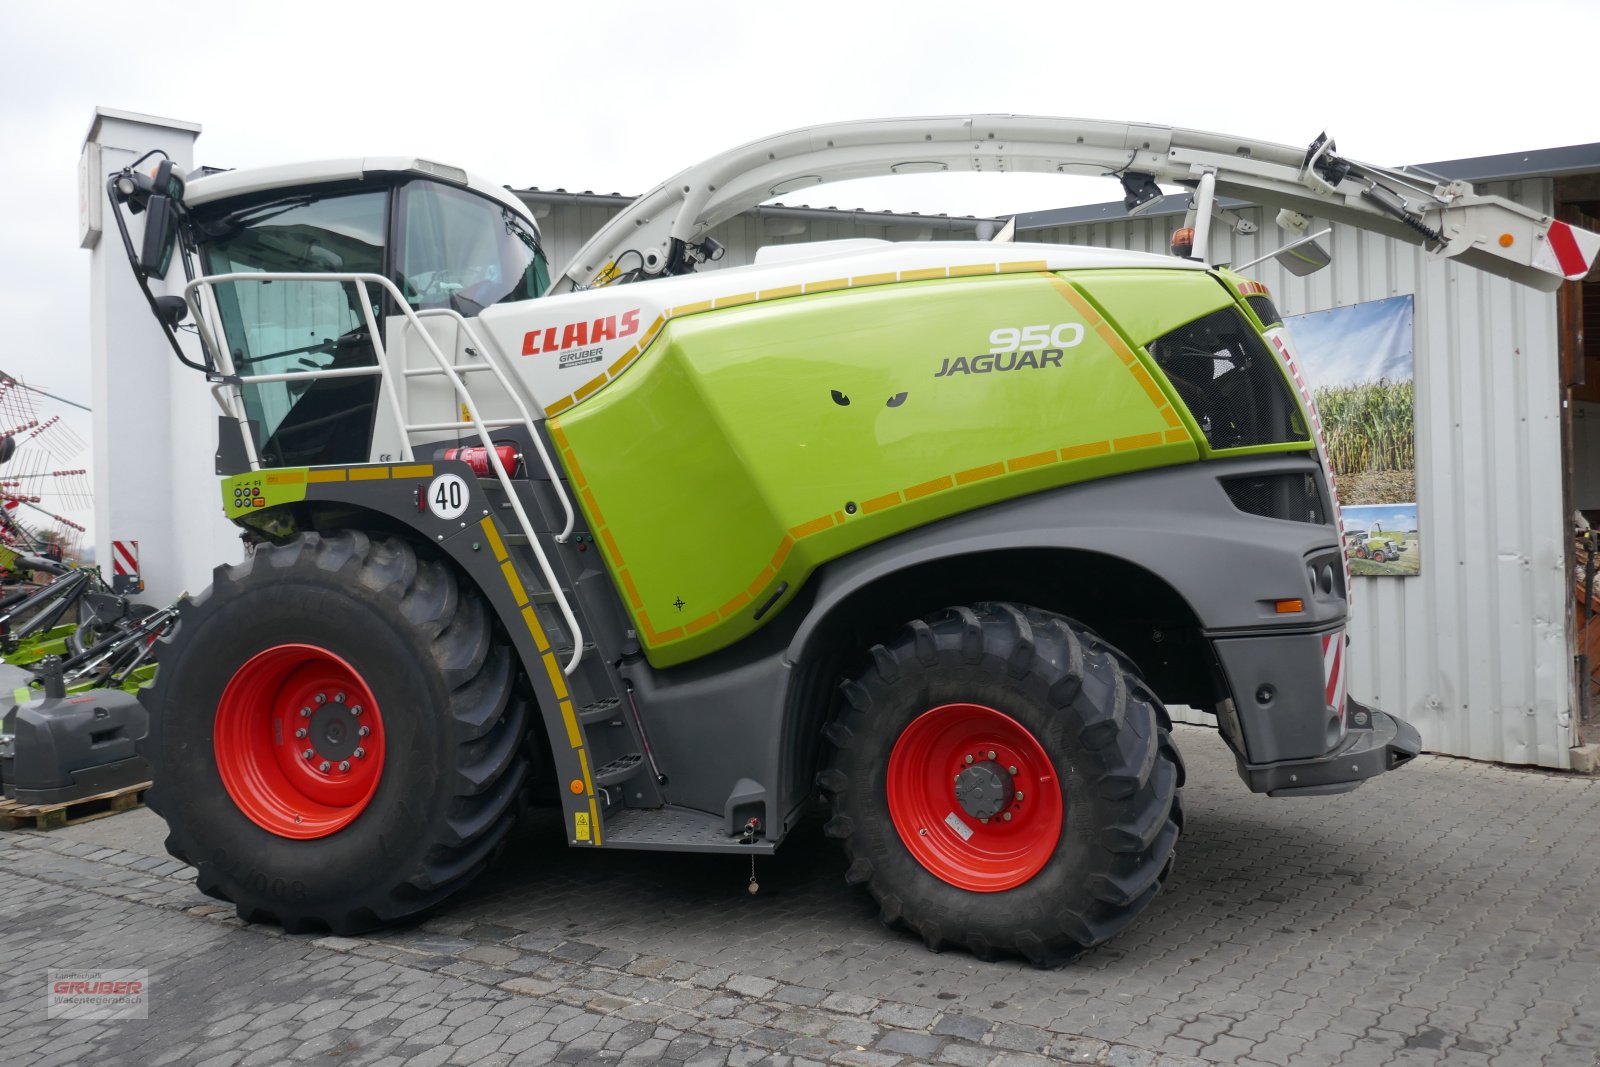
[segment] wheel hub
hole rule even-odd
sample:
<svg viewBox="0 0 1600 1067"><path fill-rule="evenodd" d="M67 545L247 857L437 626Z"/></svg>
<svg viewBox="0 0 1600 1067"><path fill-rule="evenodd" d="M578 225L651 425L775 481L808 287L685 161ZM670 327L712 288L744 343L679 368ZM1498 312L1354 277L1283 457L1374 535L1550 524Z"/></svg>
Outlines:
<svg viewBox="0 0 1600 1067"><path fill-rule="evenodd" d="M972 818L986 820L994 817L1003 811L1015 792L1011 775L995 761L985 760L969 766L955 777L954 794L961 808Z"/></svg>
<svg viewBox="0 0 1600 1067"><path fill-rule="evenodd" d="M319 758L336 763L350 759L359 746L360 716L353 711L358 705L346 704L346 694L337 693L313 713L311 718L310 735L311 745Z"/></svg>

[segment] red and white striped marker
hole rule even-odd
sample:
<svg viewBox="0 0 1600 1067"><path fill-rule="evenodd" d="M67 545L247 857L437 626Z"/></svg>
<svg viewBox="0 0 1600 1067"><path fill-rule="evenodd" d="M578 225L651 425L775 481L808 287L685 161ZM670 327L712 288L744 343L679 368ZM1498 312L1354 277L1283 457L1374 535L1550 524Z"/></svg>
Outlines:
<svg viewBox="0 0 1600 1067"><path fill-rule="evenodd" d="M1568 280L1580 280L1587 276L1600 250L1600 235L1575 227L1559 220L1551 223L1543 241L1539 245L1533 257L1533 266L1547 272L1560 275Z"/></svg>
<svg viewBox="0 0 1600 1067"><path fill-rule="evenodd" d="M112 545L112 559L114 576L130 578L135 581L139 580L138 540L113 540Z"/></svg>
<svg viewBox="0 0 1600 1067"><path fill-rule="evenodd" d="M1325 698L1328 705L1335 709L1341 720L1345 716L1346 699L1345 630L1341 629L1332 634L1321 636L1325 682Z"/></svg>

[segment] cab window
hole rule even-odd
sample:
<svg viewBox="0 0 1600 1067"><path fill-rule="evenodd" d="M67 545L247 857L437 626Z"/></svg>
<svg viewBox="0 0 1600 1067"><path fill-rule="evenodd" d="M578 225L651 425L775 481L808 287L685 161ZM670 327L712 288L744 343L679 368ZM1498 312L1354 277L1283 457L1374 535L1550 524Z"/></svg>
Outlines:
<svg viewBox="0 0 1600 1067"><path fill-rule="evenodd" d="M387 190L332 191L264 199L244 207L201 214L197 221L205 273L383 273L389 197ZM268 283L245 281L214 286L228 347L238 374L248 376L372 366L376 363L359 290L351 283L281 280ZM357 377L246 383L240 387L248 417L259 427L257 445L263 465L282 466L365 461L377 389L377 377ZM374 319L382 321L382 294L375 285L366 287Z"/></svg>
<svg viewBox="0 0 1600 1067"><path fill-rule="evenodd" d="M529 299L542 295L548 286L548 269L535 232L511 208L469 191L431 181L413 181L401 189L399 238L396 253L397 283L409 303L417 309L449 308L469 317L494 304Z"/></svg>

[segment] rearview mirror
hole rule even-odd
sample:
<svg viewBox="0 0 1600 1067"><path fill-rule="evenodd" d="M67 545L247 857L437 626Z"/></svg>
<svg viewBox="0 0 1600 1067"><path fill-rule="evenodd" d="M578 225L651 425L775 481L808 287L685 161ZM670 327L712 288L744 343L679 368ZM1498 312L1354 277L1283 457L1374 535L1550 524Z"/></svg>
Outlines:
<svg viewBox="0 0 1600 1067"><path fill-rule="evenodd" d="M1331 264L1331 254L1313 238L1301 242L1296 242L1274 253L1273 258L1290 273L1296 276L1307 276Z"/></svg>
<svg viewBox="0 0 1600 1067"><path fill-rule="evenodd" d="M164 279L169 268L177 237L178 212L174 201L166 195L152 195L147 202L145 210L146 217L144 235L138 265L140 272L146 277Z"/></svg>

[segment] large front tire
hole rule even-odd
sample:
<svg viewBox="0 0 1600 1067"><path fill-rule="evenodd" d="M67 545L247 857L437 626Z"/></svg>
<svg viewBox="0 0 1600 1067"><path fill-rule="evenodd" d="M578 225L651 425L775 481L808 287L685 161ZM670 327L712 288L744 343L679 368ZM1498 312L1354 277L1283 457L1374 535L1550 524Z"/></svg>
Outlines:
<svg viewBox="0 0 1600 1067"><path fill-rule="evenodd" d="M1166 711L1119 652L1073 621L1033 608L993 602L951 609L929 620L911 622L893 644L872 648L873 667L844 686L844 709L826 732L835 752L820 781L833 806L826 833L843 839L849 860L846 880L867 885L886 923L906 925L934 950L957 943L982 958L1015 953L1040 966L1057 966L1118 933L1152 900L1168 872L1181 826L1182 764L1168 734Z"/></svg>
<svg viewBox="0 0 1600 1067"><path fill-rule="evenodd" d="M514 692L515 664L481 597L458 581L448 562L420 560L408 542L345 531L301 534L282 546L262 545L239 567L218 567L211 590L181 608L181 622L151 687L142 694L152 725L139 750L152 765L155 784L147 801L169 823L168 851L196 868L201 890L236 904L241 919L278 923L291 932L316 929L355 933L426 911L459 889L484 868L512 825L527 766L522 739L528 704Z"/></svg>

